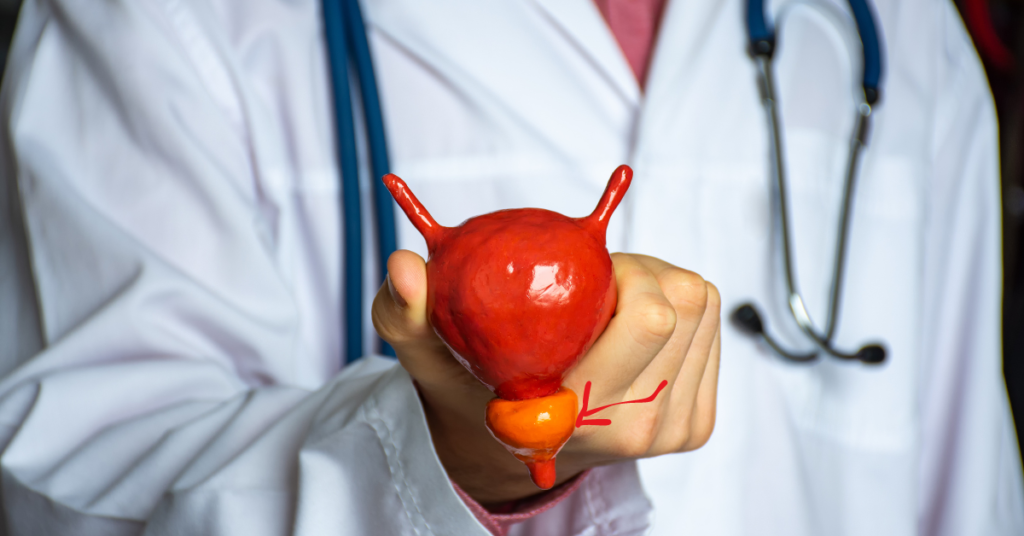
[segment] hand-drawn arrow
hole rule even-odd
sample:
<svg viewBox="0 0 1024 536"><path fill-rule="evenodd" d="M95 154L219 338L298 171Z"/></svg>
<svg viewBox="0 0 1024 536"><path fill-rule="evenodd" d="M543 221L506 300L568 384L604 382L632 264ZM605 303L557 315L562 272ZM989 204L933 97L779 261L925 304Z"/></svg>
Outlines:
<svg viewBox="0 0 1024 536"><path fill-rule="evenodd" d="M583 406L577 417L575 426L578 428L584 425L606 426L611 424L611 419L584 419L584 417L590 416L607 408L621 404L640 403L652 402L657 396L668 384L667 380L663 380L652 395L646 398L615 403L602 406L591 410L587 410L592 382L588 381L585 385L583 400Z"/></svg>

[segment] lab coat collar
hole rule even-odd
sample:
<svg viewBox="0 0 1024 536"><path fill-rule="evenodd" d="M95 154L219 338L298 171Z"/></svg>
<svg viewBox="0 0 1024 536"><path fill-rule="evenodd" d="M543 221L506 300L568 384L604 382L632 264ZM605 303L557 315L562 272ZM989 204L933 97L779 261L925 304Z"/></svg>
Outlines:
<svg viewBox="0 0 1024 536"><path fill-rule="evenodd" d="M693 122L694 114L679 114L679 106L691 107L701 117L709 102L703 92L716 85L706 77L734 77L739 69L749 69L749 59L746 54L746 39L743 27L743 2L736 0L709 1L697 0L667 0L648 72L638 124L634 160L643 158L642 150L652 142L656 145L680 118L686 117ZM743 78L739 91L746 91L754 85L753 71L749 79ZM714 62L713 68L709 68L708 62Z"/></svg>
<svg viewBox="0 0 1024 536"><path fill-rule="evenodd" d="M641 89L614 36L592 0L534 0L537 6L576 43L587 57L604 73L611 84L632 104L639 104L641 97Z"/></svg>

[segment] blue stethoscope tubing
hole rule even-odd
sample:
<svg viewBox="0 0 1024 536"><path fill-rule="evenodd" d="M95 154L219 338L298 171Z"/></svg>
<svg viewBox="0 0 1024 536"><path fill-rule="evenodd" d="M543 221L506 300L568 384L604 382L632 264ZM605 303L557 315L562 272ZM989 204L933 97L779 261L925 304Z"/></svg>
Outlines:
<svg viewBox="0 0 1024 536"><path fill-rule="evenodd" d="M867 0L847 0L855 21L862 45L862 85L865 100L868 105L874 105L880 97L880 86L883 68L882 61L882 54L874 16ZM774 28L767 23L764 7L764 0L747 0L746 24L750 51L753 56L766 55L770 57L774 52L776 39Z"/></svg>
<svg viewBox="0 0 1024 536"><path fill-rule="evenodd" d="M359 162L356 144L354 111L350 85L350 73L357 77L370 153L372 176L380 178L389 173L389 161L379 97L364 22L358 0L323 0L322 6L330 67L342 187L340 188L343 236L344 306L345 362L349 363L363 356L363 266L359 180ZM385 277L388 258L397 248L393 201L382 181L372 179L381 281ZM382 340L382 353L394 356L394 350Z"/></svg>
<svg viewBox="0 0 1024 536"><path fill-rule="evenodd" d="M839 351L831 343L836 327L850 209L859 156L866 143L871 108L880 98L883 69L882 54L874 16L867 0L848 0L862 45L862 85L864 101L857 109L840 221L830 303L830 312L824 334L814 326L799 294L792 274L781 138L771 62L776 44L775 30L766 20L764 0L747 0L746 25L751 56L759 67L759 83L768 119L774 161L773 172L777 182L780 221L784 248L784 262L791 312L799 327L817 347L817 351L800 353L787 350L765 331L761 316L752 304L745 304L736 309L732 317L748 332L765 340L776 353L792 361L806 362L815 360L820 351L838 358L859 360L865 363L881 363L887 352L880 344L867 345L852 353ZM370 153L372 177L381 177L389 173L389 161L379 97L364 22L358 0L323 0L322 4L331 75L341 179L341 197L343 240L345 362L350 363L363 355L362 319L363 277L359 171L351 81L353 73L357 80ZM372 180L381 280L386 276L386 261L397 246L394 212L391 196L380 180ZM394 356L394 350L382 341L383 354Z"/></svg>

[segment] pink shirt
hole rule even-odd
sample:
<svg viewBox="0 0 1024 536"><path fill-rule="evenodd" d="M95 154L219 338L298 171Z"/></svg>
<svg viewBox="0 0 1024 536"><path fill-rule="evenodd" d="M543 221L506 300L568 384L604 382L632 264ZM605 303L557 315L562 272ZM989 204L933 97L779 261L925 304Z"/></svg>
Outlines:
<svg viewBox="0 0 1024 536"><path fill-rule="evenodd" d="M657 33L666 0L594 0L623 52L641 87L644 86Z"/></svg>
<svg viewBox="0 0 1024 536"><path fill-rule="evenodd" d="M453 481L451 483L457 493L481 524L495 536L505 536L512 525L524 521L552 508L569 496L579 488L589 474L589 469L574 478L542 494L519 501L515 501L504 504L501 508L488 510L474 500Z"/></svg>

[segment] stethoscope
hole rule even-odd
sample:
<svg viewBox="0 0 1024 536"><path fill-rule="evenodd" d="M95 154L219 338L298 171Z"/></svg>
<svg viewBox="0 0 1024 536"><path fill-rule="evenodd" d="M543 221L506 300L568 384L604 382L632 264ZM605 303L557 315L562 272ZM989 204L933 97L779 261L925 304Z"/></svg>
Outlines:
<svg viewBox="0 0 1024 536"><path fill-rule="evenodd" d="M865 363L881 363L887 354L879 344L866 345L851 354L832 347L832 341L837 325L851 203L860 154L866 144L871 112L880 95L881 53L875 23L867 0L848 0L862 44L863 68L863 101L857 108L841 210L827 321L823 332L816 327L805 306L793 276L786 195L786 183L772 62L776 38L765 18L763 0L747 0L747 29L751 55L758 69L758 84L767 118L772 159L771 169L776 183L777 212L782 238L784 271L790 311L797 324L818 350L804 353L789 351L766 331L761 316L753 304L745 304L734 310L733 317L744 330L762 339L779 355L791 361L806 362L815 360L821 352L843 359L858 360ZM345 362L352 362L363 355L362 319L363 294L362 289L363 274L358 152L356 146L354 108L350 85L358 88L370 152L372 177L381 177L389 172L389 162L379 98L363 19L358 0L323 0L323 12L329 57L341 177L340 200L342 216L343 240ZM387 260L397 245L392 198L381 181L372 181L381 280L385 277ZM383 342L383 353L394 356L394 351Z"/></svg>
<svg viewBox="0 0 1024 536"><path fill-rule="evenodd" d="M856 109L838 228L828 312L824 332L816 327L799 292L793 275L783 150L772 59L775 48L775 32L766 24L763 0L748 0L746 18L750 52L758 71L758 85L767 119L772 161L771 170L776 182L776 212L782 240L782 254L789 309L798 327L818 349L803 353L788 350L766 331L760 314L753 304L743 304L734 311L733 318L745 331L764 340L778 355L795 362L808 362L816 360L820 352L845 360L855 360L870 364L883 363L887 351L880 344L868 344L851 353L836 349L831 342L837 326L853 191L860 155L867 142L872 106L879 100L882 65L881 53L875 22L867 0L848 0L862 45L862 78L863 100Z"/></svg>

